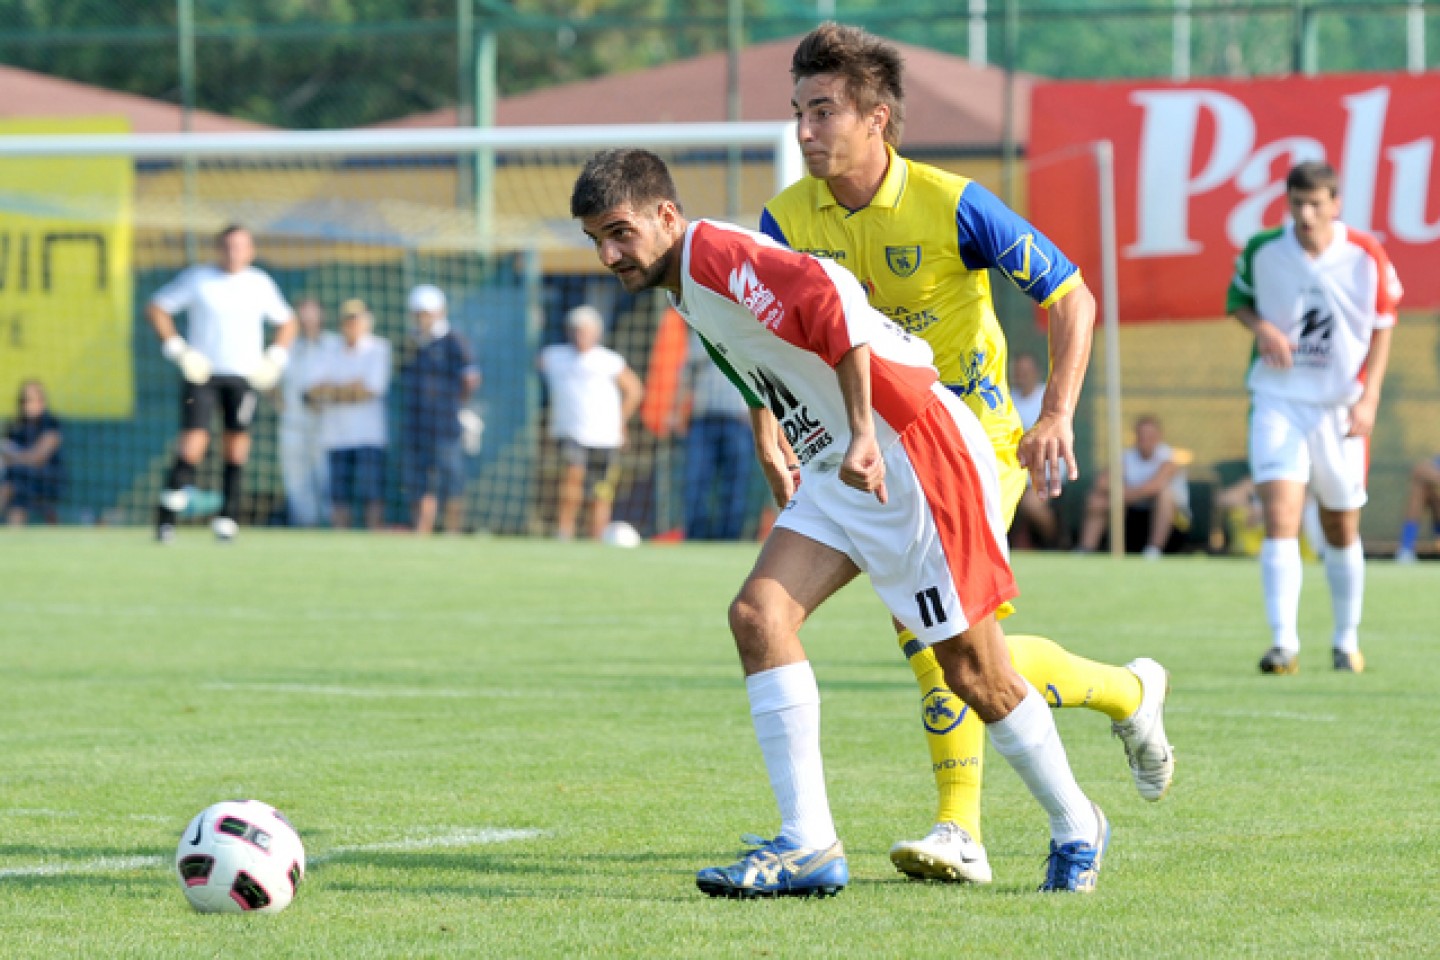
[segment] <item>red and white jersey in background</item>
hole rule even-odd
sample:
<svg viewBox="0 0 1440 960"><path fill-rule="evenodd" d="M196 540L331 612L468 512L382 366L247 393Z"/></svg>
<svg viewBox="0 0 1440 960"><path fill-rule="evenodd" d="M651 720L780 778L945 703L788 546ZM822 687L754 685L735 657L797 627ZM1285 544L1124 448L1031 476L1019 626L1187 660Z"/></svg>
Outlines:
<svg viewBox="0 0 1440 960"><path fill-rule="evenodd" d="M1368 234L1336 221L1332 242L1319 256L1311 257L1296 239L1292 223L1254 236L1238 258L1227 301L1228 311L1247 305L1287 336L1293 349L1293 366L1287 370L1273 367L1253 356L1247 384L1251 391L1294 400L1326 404L1351 403L1362 393L1362 374L1374 331L1394 326L1402 287L1380 243Z"/></svg>
<svg viewBox="0 0 1440 960"><path fill-rule="evenodd" d="M689 225L684 241L682 293L672 304L730 365L745 389L771 409L802 465L836 469L850 441L849 423L834 366L854 347L869 345L872 401L879 445L885 450L935 397L931 388L938 380L931 349L923 339L909 334L870 306L859 282L842 266L788 249L762 234L720 222L700 220Z"/></svg>

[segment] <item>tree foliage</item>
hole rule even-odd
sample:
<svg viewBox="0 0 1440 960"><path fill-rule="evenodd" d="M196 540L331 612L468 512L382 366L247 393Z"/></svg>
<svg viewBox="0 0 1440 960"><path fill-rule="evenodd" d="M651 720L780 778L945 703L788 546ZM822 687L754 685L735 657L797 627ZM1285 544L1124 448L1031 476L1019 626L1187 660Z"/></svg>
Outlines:
<svg viewBox="0 0 1440 960"><path fill-rule="evenodd" d="M457 0L188 0L194 4L197 107L280 126L321 128L362 125L454 104L466 95L469 72L460 70ZM498 94L504 95L617 71L633 70L725 47L728 0L472 0L476 31L492 31L498 42ZM180 0L0 0L0 62L179 103L183 97L177 28ZM1007 0L988 0L988 60L1006 63L1009 36L1017 68L1053 77L1145 77L1171 75L1173 0L1015 0L1014 32L1007 30ZM1288 0L1193 0L1191 74L1243 76L1283 73L1294 65L1294 4ZM1404 68L1405 22L1403 7L1380 0L1369 10L1334 0L1311 0L1322 72ZM886 36L958 55L969 54L969 5L952 0L834 0L835 16ZM743 3L746 40L753 42L802 33L818 22L819 0L738 0ZM1427 0L1427 50L1440 50L1440 0Z"/></svg>

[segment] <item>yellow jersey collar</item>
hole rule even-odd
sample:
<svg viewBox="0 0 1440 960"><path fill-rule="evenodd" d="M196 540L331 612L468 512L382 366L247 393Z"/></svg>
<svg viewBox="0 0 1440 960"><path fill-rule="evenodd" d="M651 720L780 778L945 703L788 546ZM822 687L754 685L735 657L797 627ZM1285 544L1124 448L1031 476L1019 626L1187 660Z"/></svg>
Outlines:
<svg viewBox="0 0 1440 960"><path fill-rule="evenodd" d="M888 160L886 173L878 189L864 209L870 207L894 208L898 206L905 188L908 172L908 166L904 158L900 157L891 145L886 144L886 148ZM841 206L828 185L822 180L818 207L821 209L832 206Z"/></svg>

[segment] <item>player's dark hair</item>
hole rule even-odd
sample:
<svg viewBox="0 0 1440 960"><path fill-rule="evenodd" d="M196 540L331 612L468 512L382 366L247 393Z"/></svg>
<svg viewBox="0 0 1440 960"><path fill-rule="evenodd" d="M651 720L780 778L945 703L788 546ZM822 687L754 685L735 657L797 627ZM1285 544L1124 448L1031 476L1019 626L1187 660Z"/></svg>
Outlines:
<svg viewBox="0 0 1440 960"><path fill-rule="evenodd" d="M589 159L575 182L570 203L571 216L582 218L606 212L627 204L638 210L651 203L668 200L680 209L678 193L667 166L659 156L644 149L611 149L597 153Z"/></svg>
<svg viewBox="0 0 1440 960"><path fill-rule="evenodd" d="M1339 196L1339 180L1337 172L1329 164L1319 161L1305 161L1292 168L1286 178L1286 192L1326 189L1333 198Z"/></svg>
<svg viewBox="0 0 1440 960"><path fill-rule="evenodd" d="M240 232L249 232L247 227L238 223L230 223L220 230L215 237L215 241L217 245L223 244L231 235Z"/></svg>
<svg viewBox="0 0 1440 960"><path fill-rule="evenodd" d="M821 74L837 75L843 79L846 92L859 112L866 115L881 103L889 108L889 118L884 131L884 139L893 147L899 147L903 131L904 114L903 64L901 55L895 46L856 27L826 22L802 38L792 57L791 74L794 82Z"/></svg>

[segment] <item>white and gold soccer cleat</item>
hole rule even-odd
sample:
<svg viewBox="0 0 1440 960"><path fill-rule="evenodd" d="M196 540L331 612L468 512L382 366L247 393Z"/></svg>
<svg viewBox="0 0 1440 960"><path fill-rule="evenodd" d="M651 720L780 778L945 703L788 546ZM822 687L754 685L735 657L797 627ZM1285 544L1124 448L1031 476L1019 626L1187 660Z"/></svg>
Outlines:
<svg viewBox="0 0 1440 960"><path fill-rule="evenodd" d="M1157 662L1148 658L1139 658L1126 665L1128 669L1138 677L1142 686L1142 701L1133 715L1125 720L1112 722L1112 733L1122 741L1137 791L1145 800L1154 802L1163 798L1170 788L1174 776L1175 754L1166 737L1163 720L1164 707L1169 688L1168 672Z"/></svg>
<svg viewBox="0 0 1440 960"><path fill-rule="evenodd" d="M992 872L984 846L972 838L968 832L952 821L943 821L936 824L927 836L919 840L898 842L890 850L890 859L897 869L911 879L983 884L992 882Z"/></svg>

